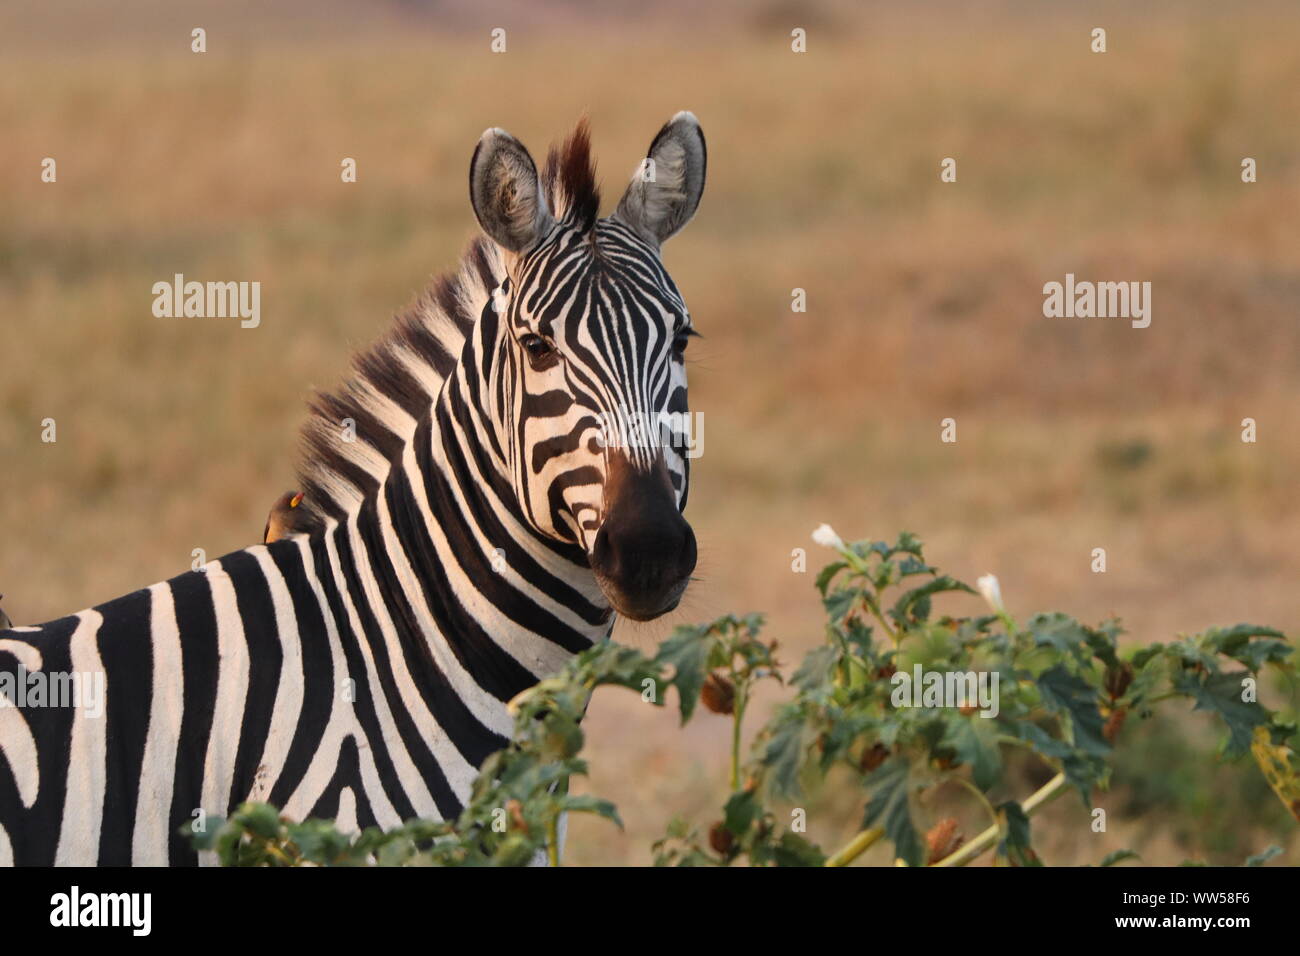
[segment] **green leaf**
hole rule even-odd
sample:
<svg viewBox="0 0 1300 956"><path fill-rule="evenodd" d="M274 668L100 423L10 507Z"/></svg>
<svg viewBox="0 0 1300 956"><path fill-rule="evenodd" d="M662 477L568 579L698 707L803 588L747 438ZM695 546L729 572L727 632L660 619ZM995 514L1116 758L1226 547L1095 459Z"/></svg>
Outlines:
<svg viewBox="0 0 1300 956"><path fill-rule="evenodd" d="M319 865L328 865L347 851L351 841L348 836L339 832L332 821L311 819L290 827L290 837L307 861Z"/></svg>
<svg viewBox="0 0 1300 956"><path fill-rule="evenodd" d="M1269 721L1268 712L1256 702L1242 701L1242 679L1253 676L1247 672L1217 673L1202 676L1191 670L1184 670L1174 677L1174 685L1179 692L1190 696L1195 700L1194 710L1205 710L1218 714L1227 727L1229 734L1224 750L1226 757L1237 757L1249 751L1254 728Z"/></svg>
<svg viewBox="0 0 1300 956"><path fill-rule="evenodd" d="M962 651L954 633L947 627L935 624L926 624L910 628L900 642L901 653L895 662L899 670L913 674L916 665L921 664L924 673L965 669L958 666ZM916 685L913 690L919 697L923 688Z"/></svg>
<svg viewBox="0 0 1300 956"><path fill-rule="evenodd" d="M846 621L844 627L844 635L848 642L858 648L864 657L871 658L874 654L873 628L863 623L860 618L855 617Z"/></svg>
<svg viewBox="0 0 1300 956"><path fill-rule="evenodd" d="M750 791L741 791L731 795L724 808L724 816L723 823L727 830L737 837L743 837L758 816L763 812L754 792Z"/></svg>
<svg viewBox="0 0 1300 956"><path fill-rule="evenodd" d="M1019 803L1014 801L1009 801L999 805L996 810L1003 823L1003 835L996 848L996 856L1014 867L1038 867L1042 865L1030 842L1030 820Z"/></svg>
<svg viewBox="0 0 1300 956"><path fill-rule="evenodd" d="M1229 628L1212 628L1190 639L1205 648L1233 658L1253 671L1258 671L1267 663L1283 663L1294 650L1282 632L1274 629L1250 624L1239 624Z"/></svg>
<svg viewBox="0 0 1300 956"><path fill-rule="evenodd" d="M889 839L894 843L896 854L910 866L922 866L925 862L924 844L913 820L910 803L913 784L910 765L906 759L893 756L867 778L866 785L873 791L865 809L863 828L880 825Z"/></svg>
<svg viewBox="0 0 1300 956"><path fill-rule="evenodd" d="M890 556L895 550L885 541L876 541L870 542L860 541L850 544L850 550L865 560L873 553L879 555L882 559Z"/></svg>
<svg viewBox="0 0 1300 956"><path fill-rule="evenodd" d="M848 588L839 588L823 599L823 604L832 624L840 624L860 597L860 593L856 590Z"/></svg>
<svg viewBox="0 0 1300 956"><path fill-rule="evenodd" d="M204 829L198 832L193 829L194 820L187 820L177 828L177 832L184 838L189 839L196 850L201 851L212 851L217 849L218 838L227 825L227 821L219 817L207 817L204 823Z"/></svg>
<svg viewBox="0 0 1300 956"><path fill-rule="evenodd" d="M711 647L711 640L698 628L680 627L661 645L655 660L658 664L671 665L674 669L672 683L678 690L681 723L685 724L691 717L698 701L706 677L707 661Z"/></svg>
<svg viewBox="0 0 1300 956"><path fill-rule="evenodd" d="M901 531L897 540L890 553L907 553L919 559L923 558L921 541L914 533L906 531Z"/></svg>
<svg viewBox="0 0 1300 956"><path fill-rule="evenodd" d="M379 846L374 854L376 865L383 867L392 867L404 865L412 860L415 854L415 848L409 840L391 840Z"/></svg>
<svg viewBox="0 0 1300 956"><path fill-rule="evenodd" d="M589 813L614 822L620 829L624 829L624 824L618 812L615 804L610 801L589 795L566 795L560 799L559 804L560 808L565 811Z"/></svg>
<svg viewBox="0 0 1300 956"><path fill-rule="evenodd" d="M815 581L815 585L820 593L825 598L829 584L838 573L848 567L847 563L843 561L836 561L824 567L819 573Z"/></svg>
<svg viewBox="0 0 1300 956"><path fill-rule="evenodd" d="M1211 628L1192 638L1192 640L1200 642L1223 654L1233 656L1253 638L1279 639L1285 645L1285 633L1275 629L1244 623L1240 623L1230 628Z"/></svg>
<svg viewBox="0 0 1300 956"><path fill-rule="evenodd" d="M1230 656L1247 666L1252 671L1258 672L1267 663L1284 663L1287 657L1295 650L1284 638L1264 638L1250 641Z"/></svg>
<svg viewBox="0 0 1300 956"><path fill-rule="evenodd" d="M974 783L982 791L987 791L996 784L1001 775L1002 765L1001 753L996 739L998 731L996 720L980 717L976 715L966 716L956 713L948 716L943 744L953 748L961 762L971 767Z"/></svg>
<svg viewBox="0 0 1300 956"><path fill-rule="evenodd" d="M1172 662L1171 657L1158 653L1153 655L1135 655L1131 663L1134 670L1134 675L1123 697L1135 706L1139 705L1165 683Z"/></svg>
<svg viewBox="0 0 1300 956"><path fill-rule="evenodd" d="M900 578L922 574L934 574L937 570L916 557L908 556L898 563L898 567Z"/></svg>
<svg viewBox="0 0 1300 956"><path fill-rule="evenodd" d="M819 847L797 834L787 830L783 832L778 842L771 850L774 860L779 867L819 867L824 865L826 857Z"/></svg>
<svg viewBox="0 0 1300 956"><path fill-rule="evenodd" d="M1205 641L1194 638L1185 638L1168 646L1168 652L1186 665L1199 668L1211 672L1217 672L1219 668L1219 662L1216 647L1208 646Z"/></svg>
<svg viewBox="0 0 1300 956"><path fill-rule="evenodd" d="M944 574L906 592L901 596L890 611L891 617L901 625L927 620L929 611L928 597L941 592L958 591L974 594L974 590L964 583Z"/></svg>
<svg viewBox="0 0 1300 956"><path fill-rule="evenodd" d="M281 833L281 823L278 811L268 804L247 802L238 807L231 819L235 823L255 835L269 840L278 838Z"/></svg>
<svg viewBox="0 0 1300 956"><path fill-rule="evenodd" d="M1051 711L1066 717L1073 732L1074 743L1079 749L1096 756L1106 756L1110 751L1110 746L1103 736L1104 721L1099 710L1099 696L1096 690L1083 679L1068 672L1063 666L1058 665L1045 671L1038 677L1037 684L1045 706Z"/></svg>
<svg viewBox="0 0 1300 956"><path fill-rule="evenodd" d="M884 591L897 581L897 565L891 560L885 559L880 562L875 569L870 579L873 586L878 593Z"/></svg>
<svg viewBox="0 0 1300 956"><path fill-rule="evenodd" d="M1031 677L1036 678L1048 669L1059 664L1061 660L1061 654L1056 648L1045 645L1021 645L1014 652L1013 663L1016 670L1025 671Z"/></svg>
<svg viewBox="0 0 1300 956"><path fill-rule="evenodd" d="M1167 652L1167 647L1158 642L1139 649L1134 652L1129 660L1135 670L1139 670L1146 666L1152 660L1162 655Z"/></svg>
<svg viewBox="0 0 1300 956"><path fill-rule="evenodd" d="M1092 650L1088 632L1073 618L1060 612L1049 614L1038 614L1030 619L1027 628L1034 638L1036 645L1047 645L1055 648L1065 655L1070 656L1082 663L1088 659Z"/></svg>
<svg viewBox="0 0 1300 956"><path fill-rule="evenodd" d="M806 692L813 693L826 688L831 684L840 659L840 652L835 646L823 645L810 651L792 677L791 682L794 686Z"/></svg>
<svg viewBox="0 0 1300 956"><path fill-rule="evenodd" d="M787 705L771 728L771 735L762 755L762 763L770 770L767 778L771 790L778 795L789 798L797 798L801 791L799 776L806 750L805 739L806 726L796 705Z"/></svg>
<svg viewBox="0 0 1300 956"><path fill-rule="evenodd" d="M1086 638L1094 656L1110 669L1120 669L1121 663L1117 654L1118 638L1124 631L1117 620L1112 619L1105 622L1098 628L1084 627Z"/></svg>

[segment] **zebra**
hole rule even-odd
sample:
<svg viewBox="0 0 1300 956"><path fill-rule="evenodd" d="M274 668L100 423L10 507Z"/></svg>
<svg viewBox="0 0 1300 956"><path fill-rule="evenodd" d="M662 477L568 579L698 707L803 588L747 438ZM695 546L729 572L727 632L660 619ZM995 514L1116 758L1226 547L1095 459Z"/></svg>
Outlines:
<svg viewBox="0 0 1300 956"><path fill-rule="evenodd" d="M512 732L507 702L582 650L608 638L617 617L650 620L675 608L694 570L697 542L685 516L690 456L674 441L610 442L604 422L624 414L677 415L688 409L683 352L694 331L683 298L661 262L660 247L694 216L705 184L707 146L697 118L681 111L659 130L614 212L601 219L587 120L549 152L541 176L526 147L499 127L485 130L471 157L468 192L482 234L471 241L456 273L434 280L373 347L355 357L350 379L310 402L298 475L302 504L290 512L286 537L237 551L166 581L45 624L0 631L0 861L6 864L191 865L202 862L180 828L253 799L270 802L292 819L333 818L344 832L413 818L452 819L465 803L478 767Z"/></svg>

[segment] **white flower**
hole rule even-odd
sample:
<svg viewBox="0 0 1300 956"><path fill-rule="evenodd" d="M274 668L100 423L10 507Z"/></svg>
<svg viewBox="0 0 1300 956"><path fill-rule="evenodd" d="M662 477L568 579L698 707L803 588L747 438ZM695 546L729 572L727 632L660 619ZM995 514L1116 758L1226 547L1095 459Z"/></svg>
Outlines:
<svg viewBox="0 0 1300 956"><path fill-rule="evenodd" d="M990 574L980 577L977 581L977 589L994 611L999 614L1005 613L1000 590L1000 585L998 579L995 575Z"/></svg>
<svg viewBox="0 0 1300 956"><path fill-rule="evenodd" d="M845 546L843 541L830 525L823 523L815 529L812 534L812 538L815 543L827 547L843 550Z"/></svg>

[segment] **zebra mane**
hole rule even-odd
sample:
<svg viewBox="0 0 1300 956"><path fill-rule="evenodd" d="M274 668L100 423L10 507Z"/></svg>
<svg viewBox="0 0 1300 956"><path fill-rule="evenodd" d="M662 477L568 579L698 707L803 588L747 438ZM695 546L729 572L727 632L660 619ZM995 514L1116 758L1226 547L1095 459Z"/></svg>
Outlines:
<svg viewBox="0 0 1300 956"><path fill-rule="evenodd" d="M471 241L456 272L434 278L375 344L353 356L351 374L336 390L315 392L308 403L310 415L301 430L297 482L304 495L302 505L293 510L289 532L309 534L321 528L327 518L341 519L359 510L366 498L381 485L456 364L465 341L506 271L503 254L495 243L482 234ZM563 144L550 148L540 180L552 215L581 232L591 230L598 213L600 196L591 159L588 122L583 117Z"/></svg>
<svg viewBox="0 0 1300 956"><path fill-rule="evenodd" d="M599 210L600 195L596 180L594 163L590 154L590 132L587 117L582 117L563 144L550 147L541 179L548 206L555 218L564 221L582 233L588 232L594 224Z"/></svg>

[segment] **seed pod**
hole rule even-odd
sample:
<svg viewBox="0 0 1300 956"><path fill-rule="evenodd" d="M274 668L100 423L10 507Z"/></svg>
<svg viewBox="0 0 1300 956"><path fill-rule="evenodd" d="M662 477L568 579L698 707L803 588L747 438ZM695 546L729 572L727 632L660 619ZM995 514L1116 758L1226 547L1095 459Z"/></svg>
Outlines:
<svg viewBox="0 0 1300 956"><path fill-rule="evenodd" d="M892 663L878 669L876 673L877 679L886 680L892 677L896 672L896 668Z"/></svg>
<svg viewBox="0 0 1300 956"><path fill-rule="evenodd" d="M869 748L865 748L860 759L860 768L864 773L868 773L878 768L889 756L890 750L878 741Z"/></svg>
<svg viewBox="0 0 1300 956"><path fill-rule="evenodd" d="M707 709L718 714L732 714L734 710L735 689L729 679L710 672L705 681L701 693L701 699Z"/></svg>
<svg viewBox="0 0 1300 956"><path fill-rule="evenodd" d="M1131 664L1125 662L1119 669L1107 669L1104 681L1104 685L1107 692L1112 699L1119 699L1124 695L1130 685L1133 678L1133 670Z"/></svg>
<svg viewBox="0 0 1300 956"><path fill-rule="evenodd" d="M708 839L710 847L719 854L725 856L729 855L734 846L735 840L731 832L720 820L710 828Z"/></svg>
<svg viewBox="0 0 1300 956"><path fill-rule="evenodd" d="M964 842L964 837L958 828L958 821L953 817L946 817L937 822L927 833L925 838L928 850L927 865L932 865L942 860L953 853Z"/></svg>
<svg viewBox="0 0 1300 956"><path fill-rule="evenodd" d="M965 705L958 708L960 714L964 716L970 716L978 711L978 707L974 705Z"/></svg>

